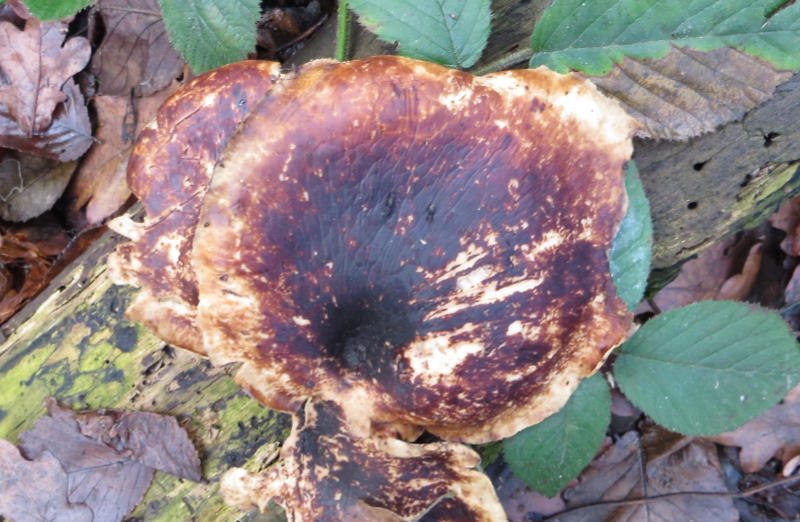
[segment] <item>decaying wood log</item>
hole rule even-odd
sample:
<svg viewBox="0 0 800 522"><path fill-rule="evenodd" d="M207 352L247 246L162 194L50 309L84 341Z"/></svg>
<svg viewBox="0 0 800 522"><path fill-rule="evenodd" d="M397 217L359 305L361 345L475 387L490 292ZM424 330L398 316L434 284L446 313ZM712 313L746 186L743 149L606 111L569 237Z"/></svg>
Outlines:
<svg viewBox="0 0 800 522"><path fill-rule="evenodd" d="M219 475L229 467L243 464L248 460L256 469L288 433L290 422L288 415L270 411L245 395L231 379L234 368L213 368L209 362L186 351L169 347L140 326L125 319L123 314L133 294L130 288L112 285L107 276L104 259L120 239L109 231L55 280L48 289L4 327L13 330L0 348L0 437L14 441L20 432L31 428L34 420L44 414L43 398L53 396L62 404L78 408L124 408L174 415L189 433L200 453L207 483L198 484L158 472L143 501L131 516L146 520L234 520L242 514L226 505L217 493ZM268 515L258 515L258 520L269 520Z"/></svg>

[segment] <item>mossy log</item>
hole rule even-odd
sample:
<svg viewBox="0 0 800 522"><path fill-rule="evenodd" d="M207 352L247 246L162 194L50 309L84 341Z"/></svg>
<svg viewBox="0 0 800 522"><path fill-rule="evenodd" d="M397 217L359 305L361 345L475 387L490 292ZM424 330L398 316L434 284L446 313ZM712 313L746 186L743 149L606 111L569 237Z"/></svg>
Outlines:
<svg viewBox="0 0 800 522"><path fill-rule="evenodd" d="M230 378L235 368L215 368L195 355L168 347L139 325L131 323L122 316L135 290L110 284L104 260L120 238L108 232L52 282L46 291L2 327L5 342L0 347L0 437L13 441L44 412L43 399L49 395L74 408L124 408L172 414L186 427L201 453L206 483L196 484L158 473L144 500L130 517L146 520L270 520L280 516L279 510L266 514L242 514L226 506L217 491L219 475L230 466L244 465L254 468L263 465L265 456L273 452L289 432L289 416L267 410L241 392ZM798 75L779 87L775 96L741 120L688 142L637 141L635 155L652 207L655 228L654 268L666 271L724 235L760 221L788 197L800 191L800 175L797 171L800 148L800 79ZM525 47L535 22L548 2L494 1L493 34L485 55L484 64ZM335 21L330 19L295 58L297 62L334 55ZM393 48L354 26L352 57L391 52Z"/></svg>
<svg viewBox="0 0 800 522"><path fill-rule="evenodd" d="M0 437L14 441L20 432L31 428L34 420L45 413L42 399L52 395L62 404L81 409L118 408L164 413L175 416L190 435L201 455L206 483L195 483L157 472L144 500L130 516L143 520L167 520L230 521L242 517L242 512L226 506L218 491L218 476L231 466L242 466L250 459L250 467L258 467L286 436L290 427L290 416L266 409L243 393L230 377L235 367L213 368L208 361L188 352L171 348L140 326L125 319L123 314L134 292L131 288L112 285L107 276L105 259L119 239L109 231L65 271L27 309L5 327L14 329L0 349ZM271 516L252 513L246 519L270 520Z"/></svg>

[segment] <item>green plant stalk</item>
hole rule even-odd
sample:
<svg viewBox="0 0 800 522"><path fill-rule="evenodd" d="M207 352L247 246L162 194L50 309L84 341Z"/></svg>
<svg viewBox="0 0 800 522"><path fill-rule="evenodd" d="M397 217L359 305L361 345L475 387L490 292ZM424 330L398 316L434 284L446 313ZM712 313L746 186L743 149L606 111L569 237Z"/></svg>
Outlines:
<svg viewBox="0 0 800 522"><path fill-rule="evenodd" d="M335 57L338 62L347 61L349 52L349 16L347 4L347 0L339 0L339 3L337 17L338 22L337 27L337 33L336 52Z"/></svg>

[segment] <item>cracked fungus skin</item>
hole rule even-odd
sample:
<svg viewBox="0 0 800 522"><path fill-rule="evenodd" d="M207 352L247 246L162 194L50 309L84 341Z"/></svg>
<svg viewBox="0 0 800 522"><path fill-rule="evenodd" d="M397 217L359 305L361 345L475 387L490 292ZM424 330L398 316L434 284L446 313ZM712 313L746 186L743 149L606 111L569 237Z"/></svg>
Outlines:
<svg viewBox="0 0 800 522"><path fill-rule="evenodd" d="M148 211L143 223L120 217L111 227L132 239L108 260L114 281L144 288L128 312L169 342L208 356L214 363L243 362L236 380L267 406L294 413L295 429L285 450L284 474L318 451L297 442L311 429L300 419L332 417L343 431L365 455L393 448L426 430L446 440L476 443L507 437L559 410L582 378L593 373L625 335L632 317L614 291L607 256L626 205L623 168L632 151L633 120L585 80L540 68L496 73L481 77L406 58L378 57L345 63L311 62L295 73L281 74L276 63L241 62L198 77L168 101L136 147L129 165L129 183ZM398 509L379 492L339 494L320 503L343 503L346 509ZM303 503L298 493L278 488L276 494L290 513ZM474 458L464 450L442 450L453 470ZM322 466L311 482L325 480ZM355 483L373 480L366 470ZM469 505L477 497L456 494Z"/></svg>

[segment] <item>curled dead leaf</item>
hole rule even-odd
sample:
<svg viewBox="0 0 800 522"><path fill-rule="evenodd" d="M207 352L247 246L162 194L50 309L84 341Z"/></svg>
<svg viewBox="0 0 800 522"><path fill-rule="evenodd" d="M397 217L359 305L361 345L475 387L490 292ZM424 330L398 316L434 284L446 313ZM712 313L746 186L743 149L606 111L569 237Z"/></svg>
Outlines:
<svg viewBox="0 0 800 522"><path fill-rule="evenodd" d="M795 197L784 202L777 211L768 218L769 223L774 227L785 232L786 236L780 245L782 250L788 255L793 256L800 256L800 234L798 228L800 225L800 197Z"/></svg>
<svg viewBox="0 0 800 522"><path fill-rule="evenodd" d="M3 485L3 493L0 497L0 513L20 521L31 520L119 521L138 503L149 485L155 469L193 480L201 480L199 459L190 440L172 417L142 412L108 410L97 412L77 412L58 406L53 398L45 401L49 416L36 420L33 429L20 434L20 453L8 442L0 440L0 481ZM40 513L47 516L31 516Z"/></svg>
<svg viewBox="0 0 800 522"><path fill-rule="evenodd" d="M60 161L71 161L79 158L92 145L91 126L83 96L75 82L70 78L63 86L62 91L66 96L66 100L56 107L51 124L45 130L29 135L0 107L0 146L6 147Z"/></svg>
<svg viewBox="0 0 800 522"><path fill-rule="evenodd" d="M62 90L62 86L88 63L91 51L88 41L81 37L74 37L64 42L68 24L61 22L42 22L31 18L26 20L24 29L20 30L8 22L0 22L0 68L10 83L0 86L0 103L6 107L3 111L18 124L23 134L28 137L44 132L50 126L56 106L65 101L67 96Z"/></svg>
<svg viewBox="0 0 800 522"><path fill-rule="evenodd" d="M36 223L35 225L6 227L0 228L0 285L4 290L0 299L0 323L4 322L44 288L54 276L53 264L67 247L71 239L59 227L45 223Z"/></svg>
<svg viewBox="0 0 800 522"><path fill-rule="evenodd" d="M9 151L4 153L0 150L0 217L6 221L17 222L27 221L50 209L63 192L69 181L76 166L76 162L61 162L37 156Z"/></svg>
<svg viewBox="0 0 800 522"><path fill-rule="evenodd" d="M762 254L762 243L758 242L751 247L748 253L743 266L741 272L732 276L725 281L720 288L717 295L716 299L733 300L745 300L752 288L755 282L761 267Z"/></svg>
<svg viewBox="0 0 800 522"><path fill-rule="evenodd" d="M92 225L100 223L123 207L131 194L126 177L128 161L135 139L144 127L154 116L157 110L162 104L179 86L179 82L173 82L170 86L148 97L140 98L98 95L93 98L98 120L95 136L97 140L79 166L68 188L70 220L73 226L87 224Z"/></svg>
<svg viewBox="0 0 800 522"><path fill-rule="evenodd" d="M678 492L723 492L727 491L714 444L703 441L670 441L670 450L658 453L656 458L644 461L637 433L632 431L624 435L618 442L590 464L579 477L577 486L567 489L563 494L568 508L587 506L586 508L558 515L558 520L566 522L592 522L626 520L699 520L732 521L739 520L739 515L733 504L732 498L688 495L649 502L617 506L602 505L602 501L634 499Z"/></svg>
<svg viewBox="0 0 800 522"><path fill-rule="evenodd" d="M790 71L779 71L766 62L730 47L703 52L687 48L672 47L665 57L657 60L639 60L626 57L605 76L591 78L604 91L620 100L628 112L644 126L639 135L659 139L684 140L714 131L718 126L741 119L747 112L772 97L776 87L793 76Z"/></svg>
<svg viewBox="0 0 800 522"><path fill-rule="evenodd" d="M101 18L105 33L91 60L90 69L98 81L98 94L143 97L151 95L167 87L181 72L184 62L180 55L171 44L167 35L158 0L101 0L94 4L95 14Z"/></svg>
<svg viewBox="0 0 800 522"><path fill-rule="evenodd" d="M759 416L733 431L722 433L708 439L726 446L737 446L741 448L740 457L740 464L743 471L747 473L754 473L762 469L769 459L776 457L785 462L800 453L800 385L791 390L779 405L774 406Z"/></svg>

